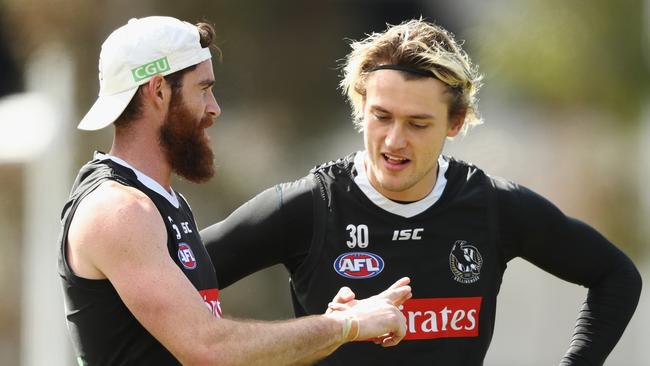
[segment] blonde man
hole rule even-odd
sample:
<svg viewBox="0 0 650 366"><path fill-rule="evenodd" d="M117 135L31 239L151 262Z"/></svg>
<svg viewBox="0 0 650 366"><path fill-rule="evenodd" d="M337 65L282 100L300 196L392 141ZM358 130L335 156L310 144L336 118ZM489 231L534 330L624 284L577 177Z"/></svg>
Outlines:
<svg viewBox="0 0 650 366"><path fill-rule="evenodd" d="M355 292L340 293L331 309L344 309L355 304L355 296L368 296L403 276L411 277L415 296L401 307L407 321L407 334L400 346L384 350L367 341L344 346L323 361L322 365L482 365L493 334L497 296L507 261L518 256L561 278L590 288L580 314L571 346L562 360L561 365L601 365L620 337L637 305L641 284L639 273L628 257L588 225L564 215L549 201L529 190L507 180L491 177L475 166L440 154L446 140L481 122L476 103L481 80L475 66L450 33L440 27L421 20L412 20L353 43L345 65L342 87L351 104L355 123L363 133L365 150L314 168L306 177L291 183L281 184L262 193L222 221L201 232L223 286L255 271L282 262L290 272L295 311L298 316L318 313L329 304L327 294L344 285ZM512 360L521 364L535 364L534 360Z"/></svg>

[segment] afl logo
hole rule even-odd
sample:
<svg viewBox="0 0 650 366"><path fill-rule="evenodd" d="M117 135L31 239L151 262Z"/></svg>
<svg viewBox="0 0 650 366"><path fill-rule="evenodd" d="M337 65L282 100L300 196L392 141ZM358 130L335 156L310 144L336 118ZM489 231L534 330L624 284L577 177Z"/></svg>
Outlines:
<svg viewBox="0 0 650 366"><path fill-rule="evenodd" d="M337 257L334 263L334 270L340 275L347 278L356 279L362 279L375 277L384 269L384 262L382 258L375 254L364 252L348 252Z"/></svg>
<svg viewBox="0 0 650 366"><path fill-rule="evenodd" d="M480 277L480 271L483 263L483 259L477 248L463 240L457 240L452 247L449 259L450 268L455 280L458 282L466 284L470 284L478 281Z"/></svg>
<svg viewBox="0 0 650 366"><path fill-rule="evenodd" d="M197 264L195 257L191 249L188 244L184 243L178 243L178 257L180 261L184 268L189 269L195 269Z"/></svg>

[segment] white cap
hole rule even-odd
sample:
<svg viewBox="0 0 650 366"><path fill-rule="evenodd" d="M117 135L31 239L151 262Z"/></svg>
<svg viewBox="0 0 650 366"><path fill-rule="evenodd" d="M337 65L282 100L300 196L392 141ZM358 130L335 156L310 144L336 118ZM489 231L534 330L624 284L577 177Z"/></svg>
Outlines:
<svg viewBox="0 0 650 366"><path fill-rule="evenodd" d="M211 58L209 48L201 48L198 27L171 17L153 16L139 19L134 18L111 34L102 45L99 62L99 74L100 88L99 97L78 125L79 130L98 130L111 124L121 115L135 94L139 86L148 82L152 76L160 74L164 76L197 64Z"/></svg>

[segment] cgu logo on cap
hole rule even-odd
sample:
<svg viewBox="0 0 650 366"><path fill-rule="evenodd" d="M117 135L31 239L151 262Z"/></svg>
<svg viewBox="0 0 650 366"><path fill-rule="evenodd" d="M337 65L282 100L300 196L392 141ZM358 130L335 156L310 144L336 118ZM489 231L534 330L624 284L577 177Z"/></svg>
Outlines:
<svg viewBox="0 0 650 366"><path fill-rule="evenodd" d="M148 77L170 70L169 63L166 56L162 58L132 69L132 74L135 82L138 82Z"/></svg>
<svg viewBox="0 0 650 366"><path fill-rule="evenodd" d="M189 269L195 269L197 265L195 257L191 249L188 244L184 243L178 243L178 257L180 261L184 268Z"/></svg>
<svg viewBox="0 0 650 366"><path fill-rule="evenodd" d="M364 252L347 252L349 253L344 253L337 257L334 263L334 270L340 275L348 278L357 279L363 279L377 276L384 269L384 262L382 258L375 254Z"/></svg>

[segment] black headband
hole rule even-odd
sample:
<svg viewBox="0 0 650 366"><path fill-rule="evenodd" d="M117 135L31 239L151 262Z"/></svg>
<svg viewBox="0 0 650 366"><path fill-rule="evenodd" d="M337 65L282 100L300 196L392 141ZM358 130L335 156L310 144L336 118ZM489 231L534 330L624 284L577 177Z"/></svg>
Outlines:
<svg viewBox="0 0 650 366"><path fill-rule="evenodd" d="M402 71L422 76L428 77L437 78L434 73L428 70L421 69L399 64L382 64L384 65L379 65L372 68L367 72L373 72L379 70L385 70L385 69Z"/></svg>

